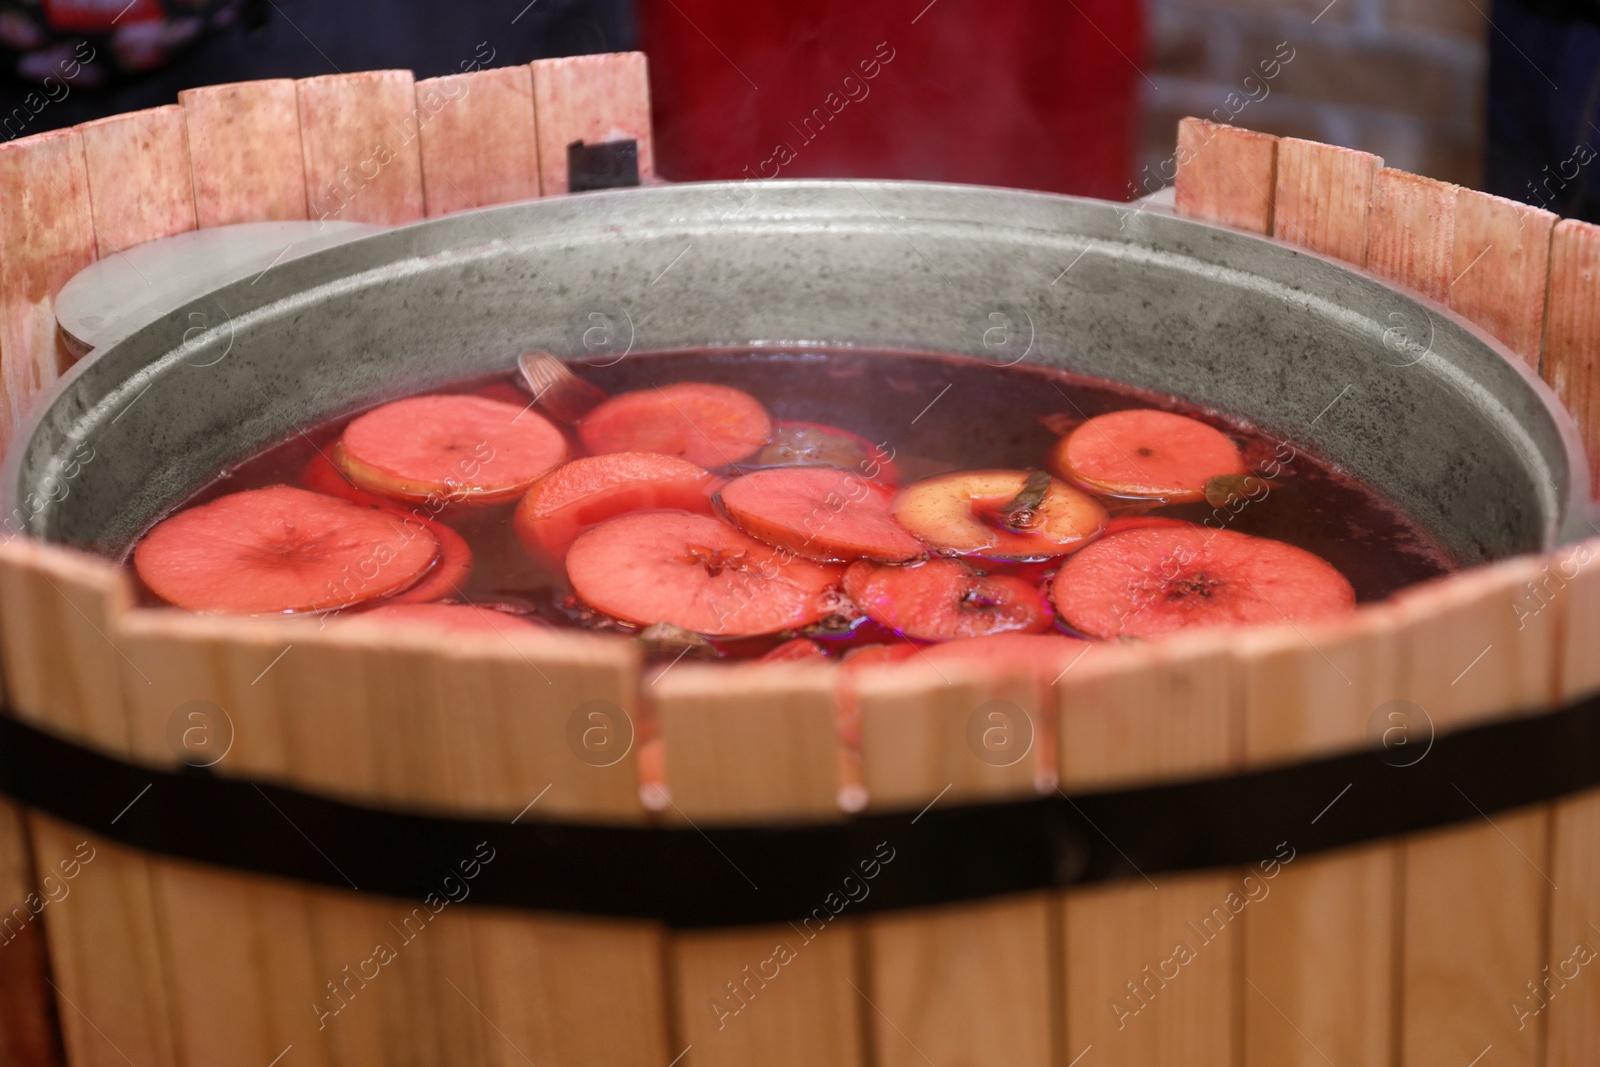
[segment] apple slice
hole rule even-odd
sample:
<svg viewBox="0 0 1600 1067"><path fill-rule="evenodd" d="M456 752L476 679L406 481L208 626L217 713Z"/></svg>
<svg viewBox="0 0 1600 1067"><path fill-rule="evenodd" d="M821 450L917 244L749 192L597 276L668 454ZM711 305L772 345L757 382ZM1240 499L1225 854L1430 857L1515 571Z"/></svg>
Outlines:
<svg viewBox="0 0 1600 1067"><path fill-rule="evenodd" d="M1353 610L1355 599L1351 584L1330 564L1309 552L1281 542L1230 531L1193 527L1133 529L1104 538L1067 560L1053 581L1051 593L1059 615L1075 630L1093 637L1157 638L1187 628L1203 626L1237 627L1284 621L1303 622L1336 616Z"/></svg>
<svg viewBox="0 0 1600 1067"><path fill-rule="evenodd" d="M655 511L620 516L584 532L572 543L566 558L567 575L578 597L599 612L640 626L664 622L707 636L753 636L773 633L817 622L842 608L836 592L841 569L782 554L716 518L679 511Z"/></svg>
<svg viewBox="0 0 1600 1067"><path fill-rule="evenodd" d="M148 588L165 601L193 611L244 614L315 612L351 606L393 595L413 585L435 564L440 545L430 531L395 514L297 488L280 485L230 494L179 512L157 524L139 543L133 552L134 569Z"/></svg>
<svg viewBox="0 0 1600 1067"><path fill-rule="evenodd" d="M442 523L402 515L402 522L421 524L439 543L439 554L436 561L417 583L390 599L393 604L423 604L461 595L461 588L470 576L474 562L473 553L467 541L453 529Z"/></svg>
<svg viewBox="0 0 1600 1067"><path fill-rule="evenodd" d="M893 492L850 470L817 466L764 469L733 479L717 495L728 515L741 529L761 540L815 560L845 561L864 558L888 562L904 562L925 555L924 545L897 522L890 510Z"/></svg>
<svg viewBox="0 0 1600 1067"><path fill-rule="evenodd" d="M386 404L353 419L344 430L333 458L358 488L390 498L409 501L443 500L470 505L490 505L515 499L567 457L567 441L562 432L537 412L479 396L442 394L415 397Z"/></svg>
<svg viewBox="0 0 1600 1067"><path fill-rule="evenodd" d="M900 567L858 560L844 574L844 590L871 619L916 640L941 641L1008 632L1039 632L1049 628L1053 618L1041 592L1030 583L1016 577L981 574L963 561L938 558Z"/></svg>
<svg viewBox="0 0 1600 1067"><path fill-rule="evenodd" d="M1160 500L1167 503L1191 503L1204 501L1207 481L1213 477L1245 474L1245 466L1236 445L1224 433L1196 419L1155 409L1130 409L1093 417L1058 441L1050 455L1050 469L1098 494Z"/></svg>
<svg viewBox="0 0 1600 1067"><path fill-rule="evenodd" d="M650 452L675 457L708 469L730 466L750 456L768 442L772 432L771 417L757 400L738 389L709 383L687 382L629 392L610 398L583 416L577 425L578 436L586 451L595 455L623 452Z"/></svg>
<svg viewBox="0 0 1600 1067"><path fill-rule="evenodd" d="M1089 495L1040 471L980 470L939 475L907 486L895 499L892 512L900 524L938 552L1014 560L1046 558L1070 553L1099 533L1108 518L1103 507Z"/></svg>
<svg viewBox="0 0 1600 1067"><path fill-rule="evenodd" d="M524 546L536 556L560 562L578 535L593 526L627 512L662 509L712 513L712 493L723 481L693 463L670 456L638 452L620 452L576 459L551 472L528 492L514 513L513 528Z"/></svg>

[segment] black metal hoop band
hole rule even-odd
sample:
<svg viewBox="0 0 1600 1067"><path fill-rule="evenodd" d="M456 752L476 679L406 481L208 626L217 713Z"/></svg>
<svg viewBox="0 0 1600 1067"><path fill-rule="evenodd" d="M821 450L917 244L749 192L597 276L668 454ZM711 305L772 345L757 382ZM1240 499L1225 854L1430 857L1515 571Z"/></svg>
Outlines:
<svg viewBox="0 0 1600 1067"><path fill-rule="evenodd" d="M543 822L531 814L514 824L364 807L277 785L192 770L162 771L114 759L8 716L0 716L0 791L24 805L135 849L271 876L407 899L445 898L463 903L658 921L673 927L700 928L800 921L809 916L918 908L1044 889L1198 869L1232 867L1345 846L1474 820L1600 785L1600 695L1548 713L1504 720L1439 737L1408 766L1381 748L1247 773L1141 788L973 805L941 799L920 812L862 815L834 823L696 829Z"/></svg>

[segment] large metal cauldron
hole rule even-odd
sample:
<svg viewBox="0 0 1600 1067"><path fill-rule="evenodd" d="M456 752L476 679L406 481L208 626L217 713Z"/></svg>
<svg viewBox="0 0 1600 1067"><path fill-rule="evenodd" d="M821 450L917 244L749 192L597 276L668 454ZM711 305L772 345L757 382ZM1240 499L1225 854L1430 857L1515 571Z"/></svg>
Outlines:
<svg viewBox="0 0 1600 1067"><path fill-rule="evenodd" d="M1539 549L1589 530L1585 464L1571 421L1527 368L1461 320L1345 266L1274 242L1116 204L1011 191L911 183L809 181L669 186L573 196L484 210L401 228L286 263L253 280L227 285L79 364L44 403L24 443L11 451L2 486L31 534L113 553L219 470L305 426L374 401L509 367L529 347L600 359L670 347L759 343L852 345L966 353L1003 364L1027 359L1179 394L1244 418L1332 459L1388 494L1466 562Z"/></svg>

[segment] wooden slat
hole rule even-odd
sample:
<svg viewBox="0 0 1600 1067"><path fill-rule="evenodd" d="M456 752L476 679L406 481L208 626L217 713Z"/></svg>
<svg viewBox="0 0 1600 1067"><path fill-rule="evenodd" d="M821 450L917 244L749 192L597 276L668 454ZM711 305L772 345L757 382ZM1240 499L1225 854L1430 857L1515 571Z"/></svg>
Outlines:
<svg viewBox="0 0 1600 1067"><path fill-rule="evenodd" d="M389 70L313 77L297 82L301 141L304 155L308 218L400 225L423 217L422 179L414 76L408 71Z"/></svg>
<svg viewBox="0 0 1600 1067"><path fill-rule="evenodd" d="M1391 1061L1394 1008L1399 995L1394 965L1399 918L1397 892L1400 850L1390 843L1298 859L1282 869L1261 907L1245 911L1244 1063L1250 1067L1311 1067L1332 1062L1344 1067L1388 1067Z"/></svg>
<svg viewBox="0 0 1600 1067"><path fill-rule="evenodd" d="M745 930L674 936L671 971L677 1034L688 1050L681 1063L686 1067L761 1064L776 1067L813 1067L818 1064L859 1067L863 1062L862 1016L873 1010L851 984L857 971L857 932L844 921L837 920L798 931L788 925Z"/></svg>
<svg viewBox="0 0 1600 1067"><path fill-rule="evenodd" d="M1106 788L1181 775L1188 776L1229 770L1237 762L1232 638L1198 634L1149 645L1095 646L1055 684L1059 706L1059 762L1062 788L1068 791Z"/></svg>
<svg viewBox="0 0 1600 1067"><path fill-rule="evenodd" d="M1523 977L1524 985L1512 994L1513 1012L1520 1026L1536 1027L1541 1020L1546 1028L1547 1065L1600 1063L1600 986L1593 971L1600 958L1600 854L1600 790L1592 790L1554 805L1549 875L1559 888L1550 893L1548 948L1539 971Z"/></svg>
<svg viewBox="0 0 1600 1067"><path fill-rule="evenodd" d="M876 917L865 922L869 967L867 994L876 1010L873 1018L893 1020L893 1026L873 1025L873 1062L883 1067L921 1063L992 1062L1043 1067L1050 1063L1058 991L1052 988L1052 901L1047 894ZM1049 738L1034 680L979 666L945 661L865 670L851 677L860 714L864 780L871 810L917 811L931 804L967 804L1034 793L1035 753L1023 744L1037 748ZM975 715L979 731L1001 731L988 739L971 735Z"/></svg>
<svg viewBox="0 0 1600 1067"><path fill-rule="evenodd" d="M1071 891L1065 898L1064 942L1059 946L1066 958L1066 1055L1069 1060L1092 1048L1082 1063L1160 1064L1164 1067L1233 1067L1237 1053L1237 958L1245 931L1227 905L1229 893L1239 893L1241 878L1208 873L1160 878L1159 889L1143 880Z"/></svg>
<svg viewBox="0 0 1600 1067"><path fill-rule="evenodd" d="M1462 189L1457 192L1454 245L1449 304L1455 310L1490 333L1537 370L1543 336L1550 262L1550 242L1556 216L1549 212L1473 190Z"/></svg>
<svg viewBox="0 0 1600 1067"><path fill-rule="evenodd" d="M1566 218L1557 223L1552 231L1548 315L1543 346L1542 374L1577 421L1590 466L1591 494L1600 497L1600 226Z"/></svg>
<svg viewBox="0 0 1600 1067"><path fill-rule="evenodd" d="M416 84L422 175L427 215L431 217L538 197L540 190L532 73L525 65L427 79Z"/></svg>
<svg viewBox="0 0 1600 1067"><path fill-rule="evenodd" d="M183 90L178 97L185 114L198 227L204 228L244 222L307 219L306 181L295 82L288 79L274 79Z"/></svg>
<svg viewBox="0 0 1600 1067"><path fill-rule="evenodd" d="M140 243L196 229L196 214L184 110L176 104L93 121L77 127L82 136L98 254L101 259Z"/></svg>
<svg viewBox="0 0 1600 1067"><path fill-rule="evenodd" d="M1546 1031L1546 1064L1600 1062L1600 982L1593 981L1595 964L1600 962L1600 865L1600 790L1592 790L1552 805L1550 877L1558 888L1550 894L1546 960L1549 970L1525 977L1535 985L1515 997L1516 1012L1542 1016ZM1600 537L1559 549L1549 564L1555 581L1547 592L1552 610L1558 610L1562 633L1560 697L1569 702L1600 691L1600 658L1593 655L1594 634L1600 631Z"/></svg>
<svg viewBox="0 0 1600 1067"><path fill-rule="evenodd" d="M1175 211L1182 216L1263 234L1273 233L1273 208L1278 138L1273 136L1193 117L1180 120L1176 156Z"/></svg>
<svg viewBox="0 0 1600 1067"><path fill-rule="evenodd" d="M34 1067L61 1067L64 1055L49 972L48 948L43 915L52 905L69 897L82 866L71 854L35 873L24 809L8 801L0 801L0 988L6 992L0 999L0 1064Z"/></svg>
<svg viewBox="0 0 1600 1067"><path fill-rule="evenodd" d="M155 1067L174 1067L179 1062L170 1018L166 968L152 895L150 864L145 854L84 833L80 829L36 813L29 817L36 866L74 858L86 859L68 897L47 909L48 945L64 1044L71 1067L125 1067L128 1062Z"/></svg>
<svg viewBox="0 0 1600 1067"><path fill-rule="evenodd" d="M834 675L828 669L765 664L743 668L680 665L650 683L665 745L667 781L676 817L701 823L726 821L755 822L767 818L838 818L838 766L834 728Z"/></svg>
<svg viewBox="0 0 1600 1067"><path fill-rule="evenodd" d="M864 780L873 810L917 810L941 793L947 802L1032 794L1034 790L1035 749L1045 734L1030 679L993 674L959 664L928 665L913 663L861 672L852 678L859 712ZM1005 720L985 724L1006 734L995 742L1010 747L1024 732L1031 737L1028 750L1001 751L985 760L971 747L969 735L973 716L992 700Z"/></svg>
<svg viewBox="0 0 1600 1067"><path fill-rule="evenodd" d="M1208 934L1203 921L1241 881L1228 873L1160 878L1157 884L1134 872L1125 882L1064 893L1066 1053L1069 1059L1091 1046L1109 1062L1231 1066L1238 1048L1237 1022L1241 1009L1236 964L1242 933L1231 920ZM1062 788L1069 792L1166 777L1229 772L1238 764L1237 693L1231 635L1195 634L1147 646L1095 647L1056 684L1061 711L1060 748ZM1196 955L1143 1009L1135 998L1123 1005L1134 1017L1117 1012L1111 1005L1130 995L1124 983L1146 981L1142 969L1170 958L1180 940Z"/></svg>
<svg viewBox="0 0 1600 1067"><path fill-rule="evenodd" d="M56 379L60 369L70 363L70 355L58 340L54 299L65 281L95 260L95 241L81 136L74 130L58 130L0 144L0 286L0 442L9 442L29 409L34 396Z"/></svg>
<svg viewBox="0 0 1600 1067"><path fill-rule="evenodd" d="M1448 302L1454 252L1456 186L1390 168L1382 168L1374 177L1365 264L1373 273L1396 282L1440 303Z"/></svg>
<svg viewBox="0 0 1600 1067"><path fill-rule="evenodd" d="M742 668L719 665L671 667L650 682L651 694L661 725L670 805L665 817L680 823L753 822L776 818L837 819L838 765L834 735L834 671L825 666L760 664ZM693 1050L684 1058L689 1067L711 1067L758 1062L771 1065L861 1064L864 1047L862 1015L869 1010L851 984L858 974L858 935L847 919L834 918L849 907L818 899L815 923L674 935L670 949L675 1034ZM737 997L728 983L744 990Z"/></svg>
<svg viewBox="0 0 1600 1067"><path fill-rule="evenodd" d="M270 1060L291 1044L309 1065L331 1065L331 1049L308 1006L326 998L325 976L314 959L308 891L300 885L160 858L151 858L152 898L167 955L174 962L170 991L177 1044L190 1062L223 1062L231 1059ZM175 769L185 763L210 766L211 772L283 780L289 763L281 718L266 692L250 683L297 628L163 612L143 612L120 621L117 638L129 657L122 665L133 754L143 762ZM174 718L181 743L173 746Z"/></svg>
<svg viewBox="0 0 1600 1067"><path fill-rule="evenodd" d="M1519 1028L1509 1005L1543 963L1549 860L1550 814L1543 807L1482 817L1453 828L1408 838L1405 844L1401 990L1401 1050L1406 1062L1426 1065L1468 1062L1492 1044L1497 1062L1533 1067L1538 1062L1541 1025ZM1517 559L1482 568L1406 592L1397 598L1395 611L1402 626L1406 698L1416 704L1440 733L1519 711L1531 712L1548 706L1558 692L1559 609L1527 612L1528 586L1544 577L1541 559ZM1463 793L1461 807L1470 817L1475 798Z"/></svg>
<svg viewBox="0 0 1600 1067"><path fill-rule="evenodd" d="M120 679L126 653L116 638L114 622L130 605L132 594L123 571L109 562L22 538L0 541L0 641L6 684L13 714L62 735L113 751L125 751L128 735Z"/></svg>
<svg viewBox="0 0 1600 1067"><path fill-rule="evenodd" d="M647 62L643 52L628 52L539 60L532 62L541 189L546 196L568 193L568 146L577 140L589 144L629 139L636 140L641 183L654 175L653 145Z"/></svg>
<svg viewBox="0 0 1600 1067"><path fill-rule="evenodd" d="M1386 844L1297 859L1270 882L1270 898L1245 913L1244 1063L1250 1067L1307 1067L1329 1061L1350 1067L1388 1067L1394 1021L1397 848ZM1384 736L1371 725L1374 713L1399 696L1398 652L1392 613L1368 606L1356 616L1320 626L1278 627L1239 634L1237 642L1246 763L1252 768L1314 758L1369 747ZM1326 809L1283 814L1288 819L1339 821L1343 796L1329 792Z"/></svg>
<svg viewBox="0 0 1600 1067"><path fill-rule="evenodd" d="M1030 1067L1047 1067L1052 1061L1053 1017L1059 992L1052 987L1052 901L1048 895L1037 894L991 902L887 915L868 922L869 988L865 990L879 1025L872 1026L875 1067L912 1067L932 1063L990 1063Z"/></svg>
<svg viewBox="0 0 1600 1067"><path fill-rule="evenodd" d="M1364 606L1355 616L1322 625L1307 624L1256 629L1236 635L1245 762L1252 767L1296 762L1370 746L1377 738L1371 733L1370 716L1381 704L1398 697L1398 653L1395 616L1385 606Z"/></svg>
<svg viewBox="0 0 1600 1067"><path fill-rule="evenodd" d="M1404 591L1393 602L1403 644L1402 661L1408 671L1403 694L1427 713L1436 731L1444 733L1512 712L1530 713L1545 708L1554 695L1559 632L1555 610L1541 610L1528 585L1545 581L1544 562L1536 557L1523 557L1485 566Z"/></svg>
<svg viewBox="0 0 1600 1067"><path fill-rule="evenodd" d="M30 815L35 870L55 869L64 860L89 858L64 899L47 907L48 944L65 1046L73 1067L109 1067L129 1061L163 1067L175 1063L164 963L151 893L150 866L146 856L92 837L44 815ZM130 598L124 574L110 563L16 538L0 543L0 641L10 710L18 717L103 750L126 753L128 737L121 682L127 652L120 644L116 626Z"/></svg>
<svg viewBox="0 0 1600 1067"><path fill-rule="evenodd" d="M1544 962L1545 906L1549 890L1548 815L1544 808L1501 814L1460 827L1407 839L1404 862L1405 878L1402 990L1402 1055L1404 1064L1431 1067L1469 1062L1491 1045L1496 1062L1517 1067L1538 1066L1542 1019L1524 1027L1510 1007L1526 993L1524 982L1539 975Z"/></svg>
<svg viewBox="0 0 1600 1067"><path fill-rule="evenodd" d="M1540 608L1540 615L1551 609L1540 604L1559 604L1561 638L1560 653L1561 695L1568 700L1600 691L1600 658L1592 654L1592 635L1600 631L1600 537L1595 537L1563 549L1555 554L1545 577L1536 584L1534 601L1524 609Z"/></svg>
<svg viewBox="0 0 1600 1067"><path fill-rule="evenodd" d="M1272 233L1278 238L1356 265L1365 262L1367 224L1375 175L1383 160L1371 154L1294 138L1281 138L1278 145Z"/></svg>

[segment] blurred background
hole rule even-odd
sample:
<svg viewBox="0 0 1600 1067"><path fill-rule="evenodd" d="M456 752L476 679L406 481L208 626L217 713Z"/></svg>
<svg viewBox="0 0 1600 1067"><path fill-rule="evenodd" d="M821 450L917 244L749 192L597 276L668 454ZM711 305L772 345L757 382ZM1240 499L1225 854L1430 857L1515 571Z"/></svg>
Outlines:
<svg viewBox="0 0 1600 1067"><path fill-rule="evenodd" d="M659 172L672 179L850 176L906 177L989 183L1123 199L1154 191L1170 176L1176 121L1190 114L1371 151L1393 166L1595 220L1599 215L1587 165L1600 141L1600 0L986 0L815 0L805 5L761 5L722 0L484 0L452 5L416 0L0 0L0 40L11 75L0 98L0 140L174 100L183 87L229 81L389 67L410 68L422 77L559 55L643 48L651 59Z"/></svg>

